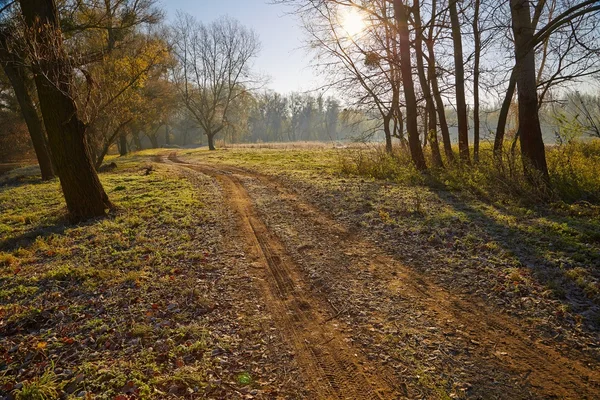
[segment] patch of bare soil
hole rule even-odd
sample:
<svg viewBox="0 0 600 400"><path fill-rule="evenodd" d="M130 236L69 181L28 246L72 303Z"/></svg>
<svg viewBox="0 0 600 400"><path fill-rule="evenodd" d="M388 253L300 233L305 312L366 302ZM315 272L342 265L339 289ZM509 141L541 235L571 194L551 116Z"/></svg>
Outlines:
<svg viewBox="0 0 600 400"><path fill-rule="evenodd" d="M214 203L208 205L224 218L214 229L220 232L205 231L209 235L214 235L213 239L219 242L218 251L215 251L214 270L219 272L219 276L210 287L198 287L199 291L213 294L217 298L215 310L220 311L209 313L205 316L207 325L213 330L213 335L226 339L223 347L212 348L211 356L216 360L216 368L210 376L205 397L209 399L277 399L306 398L305 390L297 378L299 374L293 355L275 329L276 323L267 311L260 292L254 290L256 277L253 264L249 260L237 226L238 217L237 210L230 208L227 199L220 196L229 196L221 189L221 195L213 195ZM181 176L189 181L200 191L207 191L206 176L190 169L173 166ZM164 162L163 157L155 157L153 161Z"/></svg>
<svg viewBox="0 0 600 400"><path fill-rule="evenodd" d="M215 177L224 189L226 202L236 214L238 230L233 237L243 243L247 254L257 267L250 272L264 295L268 310L273 316L276 331L284 338L294 353L302 379L311 392L306 398L330 399L457 398L509 399L548 398L591 399L600 397L599 360L577 351L563 352L550 340L541 341L518 319L491 308L477 297L456 293L435 283L427 276L408 267L383 251L380 244L365 237L362 232L350 230L274 179L222 165L180 164L186 167ZM180 162L173 154L170 161Z"/></svg>

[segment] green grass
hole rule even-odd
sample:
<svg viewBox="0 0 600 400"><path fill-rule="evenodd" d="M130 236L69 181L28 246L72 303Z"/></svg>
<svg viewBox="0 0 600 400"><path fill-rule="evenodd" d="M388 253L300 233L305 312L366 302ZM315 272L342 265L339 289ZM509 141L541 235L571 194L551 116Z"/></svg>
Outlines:
<svg viewBox="0 0 600 400"><path fill-rule="evenodd" d="M308 174L321 173L325 175L335 173L339 170L336 161L340 154L339 150L327 148L317 148L305 149L301 148L275 149L231 148L226 149L221 149L213 152L202 149L198 150L181 150L177 152L179 157L183 159L190 158L207 162L220 162L240 166L260 166L265 172L290 171L303 174Z"/></svg>
<svg viewBox="0 0 600 400"><path fill-rule="evenodd" d="M12 388L11 395L18 399L53 399L85 391L100 399L112 399L128 390L140 398L162 398L174 384L183 392L191 391L200 394L207 383L207 371L213 371L215 361L209 351L216 346L225 347L228 339L212 332L210 327L199 327L198 311L211 303L209 292L197 293L186 289L204 273L216 269L205 258L217 245L217 228L220 214L209 206L218 199L216 189L208 183L203 192L169 168L156 165L148 176L142 168L149 164L147 155L137 155L118 160L119 168L113 172L101 174L102 183L117 208L109 217L74 226L66 224L66 212L57 180L45 183L22 177L0 188L0 319L0 397ZM156 345L158 338L169 338L170 342L161 346ZM177 310L169 308L171 304L177 304ZM74 383L80 373L82 381ZM70 370L71 376L59 371Z"/></svg>
<svg viewBox="0 0 600 400"><path fill-rule="evenodd" d="M58 398L61 391L59 379L58 378L52 369L47 369L40 377L36 377L24 383L21 389L15 390L15 396L17 400L53 400Z"/></svg>
<svg viewBox="0 0 600 400"><path fill-rule="evenodd" d="M0 320L0 389L21 385L22 398L41 398L70 390L91 392L99 399L113 399L127 389L141 398L164 398L169 391L200 396L210 386L208 378L220 363L211 353L214 348L236 348L231 332L219 333L201 315L214 308L214 294L197 288L198 277L214 274L220 266L213 258L221 239L217 231L222 215L212 209L219 196L207 177L201 190L164 165L154 164L150 175L144 173L153 156L166 151L152 150L117 159L118 169L100 177L117 209L109 217L76 226L66 224L66 211L57 181L42 183L29 175L30 169L11 171L10 184L0 188ZM511 304L524 298L533 298L544 311L530 314L516 306L509 310L532 320L600 330L600 316L592 311L600 302L600 213L597 203L598 153L593 146L549 152L553 183L561 190L545 199L521 181L507 183L501 179L509 168L493 172L489 163L469 168L465 166L424 175L416 172L404 154L391 157L373 148L228 149L211 152L203 150L178 150L179 158L193 162L224 163L273 175L324 210L375 239L393 253L399 251L408 265L430 274L449 286ZM243 369L226 378L234 383Z"/></svg>

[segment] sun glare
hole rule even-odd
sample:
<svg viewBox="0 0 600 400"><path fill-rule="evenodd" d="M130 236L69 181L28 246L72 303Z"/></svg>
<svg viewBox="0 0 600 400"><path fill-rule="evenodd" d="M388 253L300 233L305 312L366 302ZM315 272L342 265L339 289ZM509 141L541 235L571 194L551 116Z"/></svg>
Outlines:
<svg viewBox="0 0 600 400"><path fill-rule="evenodd" d="M343 30L350 36L354 36L358 34L364 30L366 26L365 20L363 16L360 11L355 8L351 8L341 14L341 25Z"/></svg>

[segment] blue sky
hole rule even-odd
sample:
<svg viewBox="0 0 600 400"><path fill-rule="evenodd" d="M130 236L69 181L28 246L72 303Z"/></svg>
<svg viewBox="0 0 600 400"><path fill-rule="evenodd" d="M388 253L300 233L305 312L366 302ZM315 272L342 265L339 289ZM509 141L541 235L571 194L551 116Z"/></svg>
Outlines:
<svg viewBox="0 0 600 400"><path fill-rule="evenodd" d="M270 76L271 80L268 86L272 89L284 93L294 91L309 90L316 87L314 72L309 65L310 57L302 47L303 33L299 23L295 17L287 13L290 9L281 5L268 4L267 0L161 0L162 6L167 12L167 19L173 19L178 9L194 16L204 22L210 22L223 15L228 15L237 19L246 26L253 29L260 37L262 48L261 52L255 63L255 70Z"/></svg>

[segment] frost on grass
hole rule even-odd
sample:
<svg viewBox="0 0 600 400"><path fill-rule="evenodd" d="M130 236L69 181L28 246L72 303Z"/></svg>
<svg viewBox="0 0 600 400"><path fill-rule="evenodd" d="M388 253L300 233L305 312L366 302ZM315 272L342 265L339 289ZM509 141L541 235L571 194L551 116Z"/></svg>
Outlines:
<svg viewBox="0 0 600 400"><path fill-rule="evenodd" d="M14 183L0 188L0 364L0 397L10 395L18 399L35 399L93 395L108 399L214 396L232 398L246 392L263 390L262 385L276 380L257 363L265 350L257 326L264 322L259 318L240 318L235 292L241 287L221 243L225 223L218 188L208 177L196 176L192 182L166 166L154 166L150 174L145 173L140 159L128 158L120 162L117 170L100 176L118 209L107 218L76 226L66 226L58 183ZM252 376L262 384L237 383L239 374L250 369L253 362Z"/></svg>

